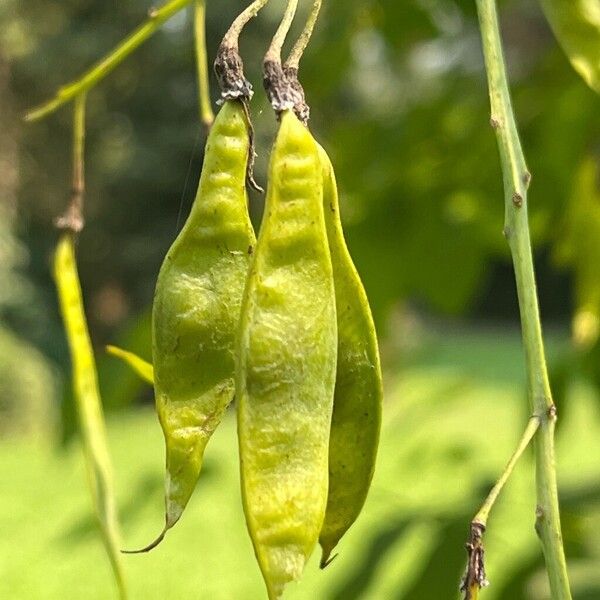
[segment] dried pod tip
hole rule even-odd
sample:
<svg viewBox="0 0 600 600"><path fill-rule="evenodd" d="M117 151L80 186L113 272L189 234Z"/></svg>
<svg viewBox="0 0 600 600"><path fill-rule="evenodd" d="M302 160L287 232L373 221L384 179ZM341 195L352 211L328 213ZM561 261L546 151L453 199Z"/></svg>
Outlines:
<svg viewBox="0 0 600 600"><path fill-rule="evenodd" d="M249 101L253 95L253 91L251 83L245 78L243 62L238 49L227 44L222 43L218 50L214 65L214 69L221 92L222 101L231 100L236 100Z"/></svg>
<svg viewBox="0 0 600 600"><path fill-rule="evenodd" d="M285 69L278 60L266 59L263 65L263 82L270 102L275 112L279 114L286 110L293 110L298 117L305 125L308 123L309 111L305 101L304 91L298 80L297 73L297 69L291 68Z"/></svg>
<svg viewBox="0 0 600 600"><path fill-rule="evenodd" d="M158 546L164 539L166 534L167 528L165 528L157 538L152 542L143 548L135 550L121 550L121 553L126 554L135 554L146 553L152 550Z"/></svg>

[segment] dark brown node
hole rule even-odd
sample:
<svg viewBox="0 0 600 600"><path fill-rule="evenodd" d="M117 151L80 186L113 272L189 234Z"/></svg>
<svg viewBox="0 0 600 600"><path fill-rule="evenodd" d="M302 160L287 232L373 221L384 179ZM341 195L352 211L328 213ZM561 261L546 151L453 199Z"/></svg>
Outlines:
<svg viewBox="0 0 600 600"><path fill-rule="evenodd" d="M253 92L252 86L249 81L245 78L243 61L237 49L227 45L221 44L218 51L214 64L214 69L221 92L221 96L223 100L243 100L248 101L252 98Z"/></svg>
<svg viewBox="0 0 600 600"><path fill-rule="evenodd" d="M296 107L305 106L304 96L302 88L297 80L297 74L294 81L290 80L289 74L293 74L295 70L291 70L287 74L279 61L271 60L266 60L263 64L263 84L271 105L277 114L290 109L296 111Z"/></svg>
<svg viewBox="0 0 600 600"><path fill-rule="evenodd" d="M483 535L486 529L484 524L476 521L471 523L469 538L465 545L468 555L468 561L466 570L460 585L460 591L464 593L464 600L472 600L472 590L475 588L482 588L489 585L485 572L484 558Z"/></svg>

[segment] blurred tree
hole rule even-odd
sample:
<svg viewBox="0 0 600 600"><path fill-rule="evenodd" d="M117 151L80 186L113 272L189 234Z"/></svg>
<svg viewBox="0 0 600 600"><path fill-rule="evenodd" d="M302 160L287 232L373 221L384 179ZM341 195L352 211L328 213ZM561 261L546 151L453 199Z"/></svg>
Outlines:
<svg viewBox="0 0 600 600"><path fill-rule="evenodd" d="M494 305L493 317L517 318L507 247L501 234L503 217L501 178L495 141L488 124L489 110L474 4L468 0L370 0L327 4L301 71L312 110L312 127L333 157L338 175L349 244L372 301L381 334L391 308L407 300L425 311L485 316ZM87 227L80 240L80 267L95 343L105 343L150 306L158 265L191 206L202 160L203 133L197 115L190 13L182 11L90 94L88 113L88 170ZM600 102L574 71L555 40L538 5L522 0L500 2L514 102L533 179L530 200L532 229L539 265L542 312L569 321L572 291L565 286L574 278L576 290L595 270L592 262L565 262L571 275L562 278L549 261L573 234L566 224L596 201L573 193L574 178L584 164L597 163L600 155ZM0 9L2 52L11 69L11 89L19 112L50 96L58 86L81 73L143 19L150 5L144 0L121 3L6 1ZM68 110L20 130L19 234L34 256L28 271L49 305L53 302L46 260L55 236L50 223L65 203L68 177ZM242 49L251 81L260 82L260 60L283 7L283 0L273 0L242 37ZM274 124L259 88L253 104L259 152L258 177L263 180ZM210 55L242 3L232 0L208 5ZM57 356L55 335L31 335L47 354ZM594 239L593 219L579 218L586 239ZM254 217L259 219L263 199L251 196ZM55 334L59 323L52 315L49 331Z"/></svg>

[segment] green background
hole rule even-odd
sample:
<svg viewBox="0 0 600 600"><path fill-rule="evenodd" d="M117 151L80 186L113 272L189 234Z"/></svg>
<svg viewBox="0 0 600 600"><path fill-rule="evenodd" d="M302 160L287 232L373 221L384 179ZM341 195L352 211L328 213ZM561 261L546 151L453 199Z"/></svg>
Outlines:
<svg viewBox="0 0 600 600"><path fill-rule="evenodd" d="M474 2L467 0L376 0L327 2L301 71L312 112L312 130L331 155L337 172L348 243L369 294L380 335L386 378L385 426L376 479L364 513L340 546L341 556L322 574L313 560L302 583L289 592L289 598L431 599L456 597L469 521L511 452L528 418L512 269L503 231L502 181L495 140L489 123L489 107ZM92 64L145 18L150 2L3 0L0 10L0 598L113 598L110 575L92 520L69 383L69 360L48 265L57 238L51 223L64 207L69 191L71 110L65 108L40 123L24 125L21 115ZM148 541L161 524L163 443L152 409L152 391L102 350L104 343L118 343L150 359L149 312L158 267L191 206L201 166L204 134L199 124L190 15L184 10L88 95L86 227L78 242L79 264L106 412L125 539L132 547ZM600 598L600 482L598 392L600 377L600 101L573 70L555 40L538 5L531 0L507 0L498 2L516 113L531 173L530 213L543 322L550 339L550 368L560 417L557 454L567 553L576 599ZM233 415L209 445L206 468L187 515L154 554L125 559L133 598L262 598L262 585L241 514ZM533 468L527 454L491 517L487 537L489 586L481 598L547 599L540 549L534 534ZM258 145L257 178L263 183L275 122L261 89L260 60L281 14L282 0L274 0L243 35L241 49L256 94L252 106ZM244 3L232 0L208 0L209 54ZM251 194L251 210L257 225L261 217L262 197Z"/></svg>

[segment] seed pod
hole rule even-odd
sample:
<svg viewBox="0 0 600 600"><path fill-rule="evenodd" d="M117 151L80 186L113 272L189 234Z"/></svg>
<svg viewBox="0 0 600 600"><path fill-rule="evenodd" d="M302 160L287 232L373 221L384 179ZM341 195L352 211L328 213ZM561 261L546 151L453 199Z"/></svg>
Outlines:
<svg viewBox="0 0 600 600"><path fill-rule="evenodd" d="M322 203L322 173L317 146L311 135L290 110L284 112L270 161L268 195L255 255L244 295L236 368L236 390L243 501L248 527L270 599L279 598L286 583L298 579L317 541L325 513L328 481L328 445L333 399L337 345L335 306L331 261L327 242Z"/></svg>
<svg viewBox="0 0 600 600"><path fill-rule="evenodd" d="M243 290L255 239L248 213L245 181L249 150L249 128L242 103L228 100L220 110L210 132L197 196L188 220L167 254L159 274L153 305L153 359L157 410L166 441L166 520L164 533L178 521L193 491L200 472L205 448L234 394L234 347Z"/></svg>
<svg viewBox="0 0 600 600"><path fill-rule="evenodd" d="M72 362L73 386L81 436L84 447L88 479L97 520L108 556L110 560L121 598L128 597L119 552L120 539L111 465L101 399L98 386L96 364L88 329L76 261L73 236L68 233L63 233L58 243L54 259L54 277Z"/></svg>
<svg viewBox="0 0 600 600"><path fill-rule="evenodd" d="M319 147L320 156L323 169L323 200L329 247L331 253L336 299L338 335L338 353L333 415L329 448L329 491L326 515L319 541L323 551L321 569L327 565L332 550L359 515L367 496L374 470L380 431L383 389L377 339L367 296L346 245L341 224L337 189L333 167L324 149Z"/></svg>

